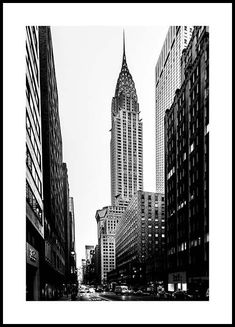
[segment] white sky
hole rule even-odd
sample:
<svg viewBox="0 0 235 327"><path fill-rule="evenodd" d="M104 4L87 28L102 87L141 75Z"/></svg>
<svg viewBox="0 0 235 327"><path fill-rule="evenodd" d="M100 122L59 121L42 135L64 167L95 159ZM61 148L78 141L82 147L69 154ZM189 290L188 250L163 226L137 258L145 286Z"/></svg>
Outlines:
<svg viewBox="0 0 235 327"><path fill-rule="evenodd" d="M127 63L135 84L141 112L140 116L143 120L143 152L144 190L155 192L155 96L155 66L169 26L127 27L123 26L117 27L51 27L59 101L59 112L62 132L63 148L63 160L67 163L70 189L70 196L74 197L75 217L75 229L77 260L78 267L85 255L85 245L97 245L97 226L95 218L96 210L111 204L110 179L110 155L111 101L114 95L117 79L121 68L123 45L123 27L125 31Z"/></svg>

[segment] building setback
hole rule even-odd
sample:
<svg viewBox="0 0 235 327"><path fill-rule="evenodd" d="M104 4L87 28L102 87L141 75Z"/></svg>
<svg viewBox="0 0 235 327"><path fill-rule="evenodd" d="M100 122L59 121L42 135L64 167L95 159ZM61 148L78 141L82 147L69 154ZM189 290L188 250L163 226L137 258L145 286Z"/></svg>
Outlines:
<svg viewBox="0 0 235 327"><path fill-rule="evenodd" d="M45 224L44 228L45 244L45 258L43 274L44 290L45 299L50 298L57 294L65 280L65 227L63 205L64 205L63 192L62 147L62 141L59 115L57 87L51 33L50 27L46 26L39 26L39 33L40 74L41 94L42 131L43 167L43 180L45 181L43 189L44 207L44 220Z"/></svg>
<svg viewBox="0 0 235 327"><path fill-rule="evenodd" d="M168 290L194 288L208 288L209 262L209 148L209 38L208 27L194 27L192 38L183 53L181 61L182 77L182 87L176 90L174 101L172 105L165 115L165 184L167 252Z"/></svg>
<svg viewBox="0 0 235 327"><path fill-rule="evenodd" d="M41 296L41 273L44 254L44 227L43 204L42 154L42 137L41 114L40 76L39 61L39 40L38 27L28 26L26 28L26 263L26 300L40 300Z"/></svg>
<svg viewBox="0 0 235 327"><path fill-rule="evenodd" d="M138 191L132 199L121 218L116 230L116 275L119 282L124 282L130 285L146 285L146 283L162 281L164 277L164 271L165 227L165 216L164 195L150 192Z"/></svg>
<svg viewBox="0 0 235 327"><path fill-rule="evenodd" d="M181 67L180 62L182 51L187 45L191 37L193 26L171 26L168 31L160 54L155 69L155 77L156 89L155 93L156 101L155 105L156 111L155 117L156 121L155 129L156 145L156 192L164 193L164 120L165 110L169 108L173 101L175 90L181 86Z"/></svg>
<svg viewBox="0 0 235 327"><path fill-rule="evenodd" d="M101 284L106 284L107 280L107 273L112 270L116 268L115 251L115 235L116 227L121 216L124 211L124 207L114 206L107 206L100 210L97 210L96 214L98 237L98 257L99 269L98 273L99 273L98 279Z"/></svg>
<svg viewBox="0 0 235 327"><path fill-rule="evenodd" d="M125 39L123 35L123 57L121 71L118 78L116 86L115 95L112 100L111 117L112 122L110 147L111 155L111 202L112 206L122 206L126 207L132 197L138 189L143 190L143 149L142 122L139 116L139 105L134 82L127 66L125 50Z"/></svg>

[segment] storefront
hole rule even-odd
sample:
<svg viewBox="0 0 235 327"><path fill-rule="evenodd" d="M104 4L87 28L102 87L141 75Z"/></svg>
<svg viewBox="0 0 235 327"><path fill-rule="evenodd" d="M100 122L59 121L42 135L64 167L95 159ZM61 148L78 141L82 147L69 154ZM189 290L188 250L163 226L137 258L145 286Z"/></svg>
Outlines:
<svg viewBox="0 0 235 327"><path fill-rule="evenodd" d="M179 290L187 291L187 287L186 272L176 272L168 274L168 291L173 292Z"/></svg>
<svg viewBox="0 0 235 327"><path fill-rule="evenodd" d="M31 301L40 300L40 285L39 266L39 254L37 250L32 246L28 243L26 241L26 299L27 301Z"/></svg>

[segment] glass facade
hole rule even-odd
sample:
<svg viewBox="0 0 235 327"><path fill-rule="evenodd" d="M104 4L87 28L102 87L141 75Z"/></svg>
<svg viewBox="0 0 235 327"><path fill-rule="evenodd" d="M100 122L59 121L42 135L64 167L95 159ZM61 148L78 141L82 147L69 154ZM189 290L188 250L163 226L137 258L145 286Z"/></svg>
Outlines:
<svg viewBox="0 0 235 327"><path fill-rule="evenodd" d="M26 28L26 207L27 217L30 221L38 233L43 237L44 235L43 212L42 189L42 142L41 119L40 83L39 72L39 42L38 27L28 26Z"/></svg>
<svg viewBox="0 0 235 327"><path fill-rule="evenodd" d="M208 288L209 258L209 173L209 131L209 58L209 35L207 27L195 27L191 41L183 53L182 58L183 73L182 77L183 85L176 93L172 107L166 112L165 121L165 180L167 244L167 267L169 274L177 272L188 272L185 281L185 285L201 280Z"/></svg>
<svg viewBox="0 0 235 327"><path fill-rule="evenodd" d="M169 29L156 65L155 74L156 90L155 94L156 100L155 106L156 110L155 115L156 123L155 127L156 149L156 192L164 193L164 117L166 109L169 109L172 103L176 89L180 87L181 83L181 67L180 62L182 51L187 45L192 34L193 26L171 26Z"/></svg>

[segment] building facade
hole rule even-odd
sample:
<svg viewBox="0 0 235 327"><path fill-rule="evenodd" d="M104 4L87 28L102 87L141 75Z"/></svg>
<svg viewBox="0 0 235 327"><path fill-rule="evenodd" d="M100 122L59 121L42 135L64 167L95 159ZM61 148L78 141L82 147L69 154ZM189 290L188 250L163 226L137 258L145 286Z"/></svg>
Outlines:
<svg viewBox="0 0 235 327"><path fill-rule="evenodd" d="M98 237L98 249L99 257L98 261L100 266L98 279L102 285L107 283L107 273L112 270L116 268L115 251L115 233L117 225L124 211L124 207L120 206L107 206L100 210L97 210L96 214Z"/></svg>
<svg viewBox="0 0 235 327"><path fill-rule="evenodd" d="M71 271L70 273L71 267L70 269L71 264L70 259L71 253L71 249L70 228L71 230L70 224L69 203L69 188L68 175L68 171L66 163L63 163L62 167L63 169L63 195L64 203L63 207L64 211L64 220L65 240L65 272L66 284L69 284L70 276ZM70 285L66 285L67 289Z"/></svg>
<svg viewBox="0 0 235 327"><path fill-rule="evenodd" d="M93 245L85 245L85 257L87 262L91 263L91 257L93 254L93 252L95 248Z"/></svg>
<svg viewBox="0 0 235 327"><path fill-rule="evenodd" d="M116 86L115 94L112 100L111 117L112 122L111 133L111 141L110 146L111 156L111 202L112 206L127 206L130 200L137 190L143 190L143 143L142 122L139 116L139 105L134 82L127 65L125 50L125 39L123 36L123 57L121 71L118 78Z"/></svg>
<svg viewBox="0 0 235 327"><path fill-rule="evenodd" d="M58 96L55 69L53 53L52 37L50 27L46 26L39 26L39 47L40 69L40 84L42 123L43 175L44 184L43 188L44 208L44 227L45 249L45 257L43 273L43 294L45 299L50 299L56 297L59 293L65 280L65 227L63 205L64 205L63 192L62 141L59 114Z"/></svg>
<svg viewBox="0 0 235 327"><path fill-rule="evenodd" d="M164 185L164 119L165 111L171 106L176 89L180 87L181 83L181 65L180 63L182 51L187 45L192 35L193 27L191 26L171 26L168 31L160 54L155 69L155 81L156 85L155 94L155 109L156 107L155 116L156 122L155 126L156 148L156 192L163 193L165 192Z"/></svg>
<svg viewBox="0 0 235 327"><path fill-rule="evenodd" d="M207 289L209 281L209 31L207 26L194 27L192 38L183 53L181 61L182 75L182 87L176 91L172 106L165 113L165 182L166 216L167 254L168 284L168 289L172 291L178 289L185 290L189 288Z"/></svg>
<svg viewBox="0 0 235 327"><path fill-rule="evenodd" d="M73 197L69 197L69 207L70 227L70 235L69 240L70 238L70 246L69 244L70 252L70 284L77 284L77 262L75 246L75 221L74 206L74 202Z"/></svg>
<svg viewBox="0 0 235 327"><path fill-rule="evenodd" d="M92 285L96 284L96 280L95 261L95 247L90 245L85 245L85 257L86 257L85 261L84 272L84 276L85 284Z"/></svg>
<svg viewBox="0 0 235 327"><path fill-rule="evenodd" d="M28 26L26 28L26 300L40 300L41 296L41 275L42 263L44 255L44 227L43 204L42 152L42 136L41 113L40 77L39 54L39 32L38 27Z"/></svg>
<svg viewBox="0 0 235 327"><path fill-rule="evenodd" d="M164 262L165 252L165 216L164 195L156 193L140 191L138 191L132 199L121 218L116 230L116 274L119 282L134 286L141 285L145 285L148 283L162 281L164 277L164 272L165 266Z"/></svg>

